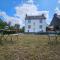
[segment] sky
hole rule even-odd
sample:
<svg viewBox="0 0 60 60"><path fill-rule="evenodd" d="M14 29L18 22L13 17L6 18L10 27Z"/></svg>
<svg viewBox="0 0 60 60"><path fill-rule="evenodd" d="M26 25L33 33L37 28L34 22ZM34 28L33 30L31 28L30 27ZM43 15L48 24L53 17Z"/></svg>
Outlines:
<svg viewBox="0 0 60 60"><path fill-rule="evenodd" d="M17 23L21 25L22 26L24 26L25 23L24 19L26 14L31 14L29 13L33 14L32 13L36 14L40 12L41 14L41 11L45 11L44 14L46 11L47 15L46 15L48 18L46 22L48 23L46 24L50 24L51 21L55 12L58 12L60 9L60 0L0 0L0 18L7 22L7 23L11 22L11 25L13 25ZM59 13L60 13L60 12L59 11Z"/></svg>

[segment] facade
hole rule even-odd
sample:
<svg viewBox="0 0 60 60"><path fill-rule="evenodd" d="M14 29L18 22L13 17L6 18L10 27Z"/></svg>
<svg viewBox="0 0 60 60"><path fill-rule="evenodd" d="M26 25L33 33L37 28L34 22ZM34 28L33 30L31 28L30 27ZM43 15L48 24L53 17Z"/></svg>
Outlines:
<svg viewBox="0 0 60 60"><path fill-rule="evenodd" d="M46 24L47 26L46 22L46 18L44 14L39 15L31 16L26 15L25 20L25 32L36 32L34 33L41 32L46 32Z"/></svg>
<svg viewBox="0 0 60 60"><path fill-rule="evenodd" d="M57 32L58 29L60 32L60 14L59 16L56 12L56 15L55 13L51 22L50 26L54 26L54 28Z"/></svg>

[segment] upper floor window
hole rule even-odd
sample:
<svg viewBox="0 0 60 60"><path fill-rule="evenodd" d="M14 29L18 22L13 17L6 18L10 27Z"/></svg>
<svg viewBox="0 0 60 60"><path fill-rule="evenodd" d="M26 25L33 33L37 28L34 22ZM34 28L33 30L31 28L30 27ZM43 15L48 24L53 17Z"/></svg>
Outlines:
<svg viewBox="0 0 60 60"><path fill-rule="evenodd" d="M35 27L35 22L33 24Z"/></svg>
<svg viewBox="0 0 60 60"><path fill-rule="evenodd" d="M41 24L43 20L40 20L40 22Z"/></svg>
<svg viewBox="0 0 60 60"><path fill-rule="evenodd" d="M28 23L31 23L31 20L28 20Z"/></svg>
<svg viewBox="0 0 60 60"><path fill-rule="evenodd" d="M42 25L40 25L39 28L42 29Z"/></svg>

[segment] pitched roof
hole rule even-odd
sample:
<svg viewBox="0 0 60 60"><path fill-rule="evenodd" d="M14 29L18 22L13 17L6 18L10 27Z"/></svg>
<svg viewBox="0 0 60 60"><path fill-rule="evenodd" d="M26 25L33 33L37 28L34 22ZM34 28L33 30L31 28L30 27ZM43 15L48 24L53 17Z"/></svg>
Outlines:
<svg viewBox="0 0 60 60"><path fill-rule="evenodd" d="M42 15L32 16L27 16L26 14L25 20L33 20L42 19L46 19L45 15L43 13Z"/></svg>
<svg viewBox="0 0 60 60"><path fill-rule="evenodd" d="M60 26L60 15L56 14L54 14L54 16L52 20L50 25L56 26Z"/></svg>

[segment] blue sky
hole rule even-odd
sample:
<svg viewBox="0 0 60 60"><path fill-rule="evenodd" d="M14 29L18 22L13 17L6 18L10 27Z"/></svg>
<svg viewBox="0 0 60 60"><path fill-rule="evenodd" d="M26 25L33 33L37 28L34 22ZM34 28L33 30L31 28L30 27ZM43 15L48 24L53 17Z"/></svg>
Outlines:
<svg viewBox="0 0 60 60"><path fill-rule="evenodd" d="M6 13L7 15L8 16L13 17L14 15L15 13L16 15L16 11L15 7L17 6L22 7L22 5L26 3L28 0L0 0L0 9L1 13L2 11ZM59 0L33 0L34 2L35 7L36 6L39 11L42 10L44 11L45 10L49 11L49 19L52 19L53 15L55 12L56 6L58 8L60 8L59 5L60 7L60 3ZM49 23L51 20L48 22Z"/></svg>

